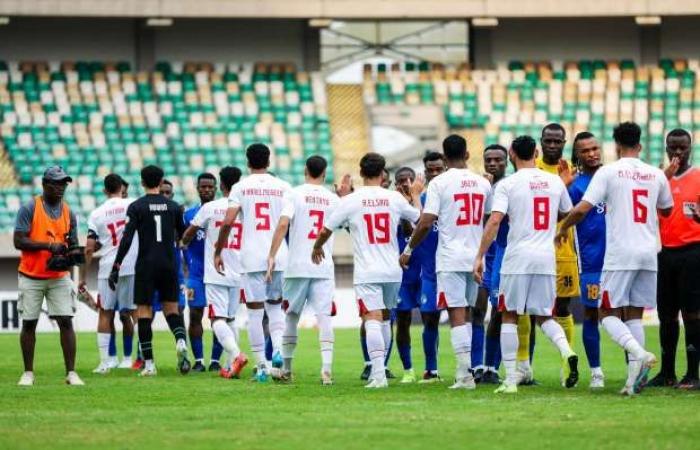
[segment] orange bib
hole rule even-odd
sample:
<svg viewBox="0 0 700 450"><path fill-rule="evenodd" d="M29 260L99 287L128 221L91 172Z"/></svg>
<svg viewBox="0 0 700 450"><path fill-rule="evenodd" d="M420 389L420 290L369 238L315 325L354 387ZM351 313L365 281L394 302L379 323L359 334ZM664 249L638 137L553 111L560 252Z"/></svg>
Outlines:
<svg viewBox="0 0 700 450"><path fill-rule="evenodd" d="M61 216L56 219L52 219L45 210L41 196L35 197L35 205L33 217L29 234L29 238L38 242L66 243L66 237L70 230L70 212L68 206L63 202L62 207ZM51 271L46 268L48 260L52 255L50 251L46 250L41 250L37 251L22 251L20 261L19 272L29 277L41 279L51 279L60 278L69 273L66 271Z"/></svg>
<svg viewBox="0 0 700 450"><path fill-rule="evenodd" d="M700 225L693 220L693 211L695 207L695 203L700 195L700 168L691 168L679 177L672 177L670 183L674 204L671 215L667 218L659 216L660 226L661 242L664 247L679 247L694 243L700 243Z"/></svg>

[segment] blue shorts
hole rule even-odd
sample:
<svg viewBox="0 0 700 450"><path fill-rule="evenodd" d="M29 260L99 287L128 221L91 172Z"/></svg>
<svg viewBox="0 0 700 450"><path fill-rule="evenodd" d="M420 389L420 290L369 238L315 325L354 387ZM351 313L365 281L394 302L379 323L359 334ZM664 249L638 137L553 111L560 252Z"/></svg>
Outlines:
<svg viewBox="0 0 700 450"><path fill-rule="evenodd" d="M586 307L596 308L599 306L600 292L601 273L580 273L580 288L581 296L580 294L581 303Z"/></svg>
<svg viewBox="0 0 700 450"><path fill-rule="evenodd" d="M157 312L162 311L162 307L161 303L159 299L159 293L155 291L152 306L153 313ZM186 304L186 298L184 292L178 290L179 294L178 299L178 306L181 310L185 308Z"/></svg>
<svg viewBox="0 0 700 450"><path fill-rule="evenodd" d="M422 279L421 289L420 312L433 313L439 311L437 307L437 280L432 280Z"/></svg>
<svg viewBox="0 0 700 450"><path fill-rule="evenodd" d="M205 291L205 286L203 280L191 279L187 279L187 288L194 291L192 299L188 298L187 301L189 308L205 308L207 304L206 296Z"/></svg>
<svg viewBox="0 0 700 450"><path fill-rule="evenodd" d="M396 309L399 311L410 311L415 308L419 308L421 304L421 281L419 280L412 283L402 283L399 292L399 300Z"/></svg>

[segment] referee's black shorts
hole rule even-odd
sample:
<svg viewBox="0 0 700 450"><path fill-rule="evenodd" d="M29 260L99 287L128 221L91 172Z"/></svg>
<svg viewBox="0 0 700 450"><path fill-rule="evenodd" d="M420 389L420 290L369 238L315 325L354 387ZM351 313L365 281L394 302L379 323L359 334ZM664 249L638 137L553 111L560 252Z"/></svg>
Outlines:
<svg viewBox="0 0 700 450"><path fill-rule="evenodd" d="M154 292L158 292L160 302L177 302L179 298L177 273L173 270L160 268L157 270L137 270L135 274L134 287L134 302L138 305L153 305Z"/></svg>
<svg viewBox="0 0 700 450"><path fill-rule="evenodd" d="M700 310L700 242L678 247L664 247L658 255L657 309L660 318L676 318L680 310L691 313Z"/></svg>

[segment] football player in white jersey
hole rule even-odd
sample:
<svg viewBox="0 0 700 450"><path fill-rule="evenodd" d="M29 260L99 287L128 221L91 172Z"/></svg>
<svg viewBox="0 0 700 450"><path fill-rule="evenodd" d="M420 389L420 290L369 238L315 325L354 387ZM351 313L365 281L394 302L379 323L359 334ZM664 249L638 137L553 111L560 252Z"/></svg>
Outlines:
<svg viewBox="0 0 700 450"><path fill-rule="evenodd" d="M475 263L474 274L477 282L482 283L484 268L484 256L495 238L502 220L507 215L509 219L508 245L502 262L498 306L502 313L501 340L502 361L506 371L506 379L495 393L517 393L516 355L518 347L517 320L519 315L528 314L535 317L545 335L553 342L560 352L564 374L564 383L567 388L573 388L578 380L578 358L569 345L562 327L551 317L556 295L556 272L554 239L558 217L569 212L572 206L566 187L559 177L536 168L536 143L531 136L520 136L514 140L509 151L509 157L516 169L516 173L502 180L496 185L491 207L491 215L486 225Z"/></svg>
<svg viewBox="0 0 700 450"><path fill-rule="evenodd" d="M283 241L289 230L289 254L287 268L284 275L283 296L283 306L286 310L286 328L283 336L282 353L284 361L282 379L291 380L293 356L298 337L297 329L300 315L307 303L315 310L318 324L322 366L321 373L321 381L323 385L331 385L334 336L331 318L335 286L333 260L329 257L319 265L314 264L309 256L313 250L313 245L326 221L336 208L339 200L338 196L323 186L326 174L327 162L322 156L312 156L306 160L305 177L305 184L294 188L285 198L285 204L269 251L267 277L271 281L276 265L276 256ZM324 252L331 255L334 243L330 238L324 246Z"/></svg>
<svg viewBox="0 0 700 450"><path fill-rule="evenodd" d="M613 134L619 159L614 163L601 167L594 175L581 201L563 223L557 236L557 241L562 242L567 229L581 221L594 205L605 202L606 206L606 249L601 280L601 293L600 312L601 324L614 341L628 352L628 378L620 394L632 395L641 391L651 367L657 362L655 356L644 348L645 343L642 319L644 308L656 306L657 273L658 213L665 217L672 213L673 199L668 181L663 171L639 160L641 131L639 126L630 122L625 122L616 127ZM621 320L624 311L625 323Z"/></svg>
<svg viewBox="0 0 700 450"><path fill-rule="evenodd" d="M228 208L228 198L232 188L242 178L240 169L228 166L220 171L220 188L224 196L219 199L203 204L191 221L190 225L183 235L182 242L185 247L192 241L200 229L205 231L204 280L206 297L209 303L209 316L213 332L229 356L219 372L223 378L237 378L248 361L246 355L240 351L234 326L235 315L241 300L240 265L239 256L242 234L242 224L238 221L233 222L231 238L226 247L222 249L221 256L224 262L224 274L219 274L214 266L215 243Z"/></svg>
<svg viewBox="0 0 700 450"><path fill-rule="evenodd" d="M97 341L100 357L100 363L93 373L105 374L118 365L114 359L109 357L109 344L113 328L114 317L117 306L123 310L135 311L133 295L135 261L138 251L138 241L134 240L124 260L115 291L110 289L108 281L127 219L126 210L133 200L122 198L123 184L122 178L116 174L111 174L104 178L104 192L108 199L90 214L88 221L88 235L86 243L86 263L81 269L81 278L79 289L85 289L87 271L98 246L100 254L98 277L98 304L99 308L97 334Z"/></svg>
<svg viewBox="0 0 700 450"><path fill-rule="evenodd" d="M289 184L267 173L270 162L270 150L266 145L257 143L249 146L245 152L251 174L233 187L229 196L229 206L220 230L214 256L216 270L223 274L225 263L221 255L222 249L229 245L229 233L237 216L241 215L243 227L240 256L241 262L242 281L249 319L248 324L249 342L257 365L256 378L259 382L266 382L271 374L264 353L265 341L263 327L263 317L266 312L269 320L269 331L273 349L272 366L281 369L283 362L281 351L285 320L281 306L282 300L282 279L287 261L287 245L283 242L277 255L275 269L269 283L266 279L267 265L266 250L270 248L274 232L283 208L283 197L292 189Z"/></svg>
<svg viewBox="0 0 700 450"><path fill-rule="evenodd" d="M383 311L396 307L402 274L398 261L397 227L402 218L414 224L421 214L398 192L381 187L383 170L386 163L384 157L376 153L368 153L360 160L360 173L365 185L342 198L336 209L327 220L313 247L313 263L321 264L326 256L324 246L336 228L348 227L353 241L354 257L354 270L353 281L360 314L365 324L368 350L372 365L372 371L368 388L384 388L388 386L385 370L385 344L382 332ZM410 193L413 205L420 205L420 194L423 188L421 180L411 184Z"/></svg>
<svg viewBox="0 0 700 450"><path fill-rule="evenodd" d="M434 223L438 222L438 246L436 258L436 270L438 290L438 309L447 309L451 327L451 342L457 361L455 382L450 389L475 389L475 383L471 370L471 342L472 328L468 310L476 304L478 288L472 273L474 261L483 232L483 219L491 193L489 180L467 169L468 153L466 139L457 135L450 135L443 142L443 150L449 170L433 179L428 186L424 208L415 230L400 259L400 265L407 268L412 252L428 234Z"/></svg>

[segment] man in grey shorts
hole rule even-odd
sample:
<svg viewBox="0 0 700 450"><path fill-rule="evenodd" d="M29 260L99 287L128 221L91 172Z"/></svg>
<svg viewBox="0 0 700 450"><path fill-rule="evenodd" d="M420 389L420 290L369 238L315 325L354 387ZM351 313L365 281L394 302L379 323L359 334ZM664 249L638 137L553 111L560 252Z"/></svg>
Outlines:
<svg viewBox="0 0 700 450"><path fill-rule="evenodd" d="M72 323L72 318L76 309L76 292L68 271L77 252L68 250L78 246L76 217L62 200L67 186L72 180L60 166L52 166L44 172L42 180L42 194L32 199L19 209L14 232L14 247L21 251L18 280L18 307L22 320L20 340L24 363L24 371L18 383L21 387L34 385L33 361L36 339L35 332L44 299L46 299L48 315L57 322L59 328L66 372L66 383L70 385L83 385L83 382L74 370L76 347L75 335Z"/></svg>

